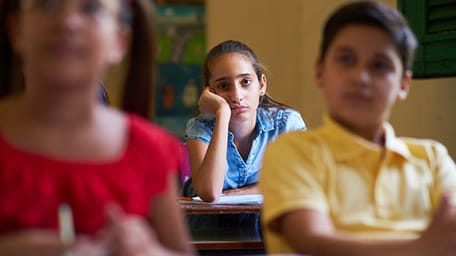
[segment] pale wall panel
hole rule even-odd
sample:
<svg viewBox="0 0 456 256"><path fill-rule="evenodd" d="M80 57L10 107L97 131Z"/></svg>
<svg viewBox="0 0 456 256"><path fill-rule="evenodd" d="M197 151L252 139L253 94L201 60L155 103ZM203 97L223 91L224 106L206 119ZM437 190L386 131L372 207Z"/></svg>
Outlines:
<svg viewBox="0 0 456 256"><path fill-rule="evenodd" d="M314 65L318 51L319 39L322 25L328 14L341 4L349 1L343 0L309 1L302 0L207 0L207 34L209 47L223 40L230 39L235 39L244 41L250 45L270 70L270 84L269 91L275 99L282 101L298 109L310 127L314 127L321 123L321 117L325 111L320 92L314 85ZM456 158L456 116L454 112L456 91L456 78L444 79L414 80L409 98L404 102L400 103L393 112L391 120L399 135L421 137L437 139L445 144ZM396 0L384 0L383 2L394 7Z"/></svg>

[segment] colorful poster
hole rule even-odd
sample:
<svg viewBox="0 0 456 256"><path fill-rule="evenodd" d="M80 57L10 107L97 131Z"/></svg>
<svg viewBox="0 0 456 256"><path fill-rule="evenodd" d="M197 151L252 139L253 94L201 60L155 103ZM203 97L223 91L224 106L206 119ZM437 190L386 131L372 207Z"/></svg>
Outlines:
<svg viewBox="0 0 456 256"><path fill-rule="evenodd" d="M196 64L201 65L203 61L205 52L205 24L204 7L175 6L161 6L158 8L159 38L159 50L158 63L175 63Z"/></svg>
<svg viewBox="0 0 456 256"><path fill-rule="evenodd" d="M156 103L156 123L165 128L173 132L182 139L185 133L185 126L188 119L197 114L198 110L197 102L202 89L201 74L201 68L205 52L205 19L203 7L185 6L158 6L159 38L159 50L158 59Z"/></svg>

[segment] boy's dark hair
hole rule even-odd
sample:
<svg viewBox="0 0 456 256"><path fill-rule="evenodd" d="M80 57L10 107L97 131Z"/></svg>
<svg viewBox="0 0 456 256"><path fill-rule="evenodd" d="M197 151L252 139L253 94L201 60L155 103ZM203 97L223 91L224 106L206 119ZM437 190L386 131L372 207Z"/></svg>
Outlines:
<svg viewBox="0 0 456 256"><path fill-rule="evenodd" d="M320 50L319 60L323 61L332 42L339 32L348 25L356 24L363 25L367 25L379 28L388 33L399 54L403 66L403 70L411 70L417 45L416 39L407 22L401 14L396 10L388 7L380 3L372 1L360 1L347 4L339 8L329 17L324 26L322 40Z"/></svg>
<svg viewBox="0 0 456 256"><path fill-rule="evenodd" d="M216 58L222 55L230 53L237 53L246 56L250 60L257 77L259 81L264 73L264 69L262 65L259 61L256 55L250 47L243 43L238 41L232 40L228 40L220 43L212 48L208 53L205 58L203 66L203 78L205 86L209 86L209 82L211 75L209 66L211 62ZM259 107L264 108L276 107L281 108L288 108L288 106L274 100L267 94L260 96Z"/></svg>
<svg viewBox="0 0 456 256"><path fill-rule="evenodd" d="M156 23L153 3L149 0L136 0L132 1L124 0L119 0L122 5L119 17L119 22L123 25L131 25L131 43L127 59L129 63L123 87L123 91L121 107L124 111L135 113L144 117L150 117L154 110L150 100L154 98L155 86L155 75L154 71L156 51L157 46L156 41ZM14 53L8 37L8 20L20 10L20 1L16 0L0 0L0 97L8 95L24 88L22 76L20 61Z"/></svg>

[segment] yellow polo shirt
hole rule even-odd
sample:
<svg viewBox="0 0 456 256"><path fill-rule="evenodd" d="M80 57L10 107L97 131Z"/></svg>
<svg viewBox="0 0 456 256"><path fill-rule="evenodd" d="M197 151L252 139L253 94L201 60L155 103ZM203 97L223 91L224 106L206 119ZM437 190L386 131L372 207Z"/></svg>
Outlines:
<svg viewBox="0 0 456 256"><path fill-rule="evenodd" d="M364 238L407 238L416 237L427 225L433 212L438 205L442 191L447 191L452 194L453 202L456 206L456 166L443 145L431 140L404 138L397 138L392 127L385 122L385 147L381 147L351 133L326 116L324 126L314 130L293 132L282 135L269 145L265 153L259 181L259 186L264 198L262 214L263 230L268 253L290 253L295 252L283 236L271 228L270 223L285 213L300 209L313 209L329 216L336 229Z"/></svg>

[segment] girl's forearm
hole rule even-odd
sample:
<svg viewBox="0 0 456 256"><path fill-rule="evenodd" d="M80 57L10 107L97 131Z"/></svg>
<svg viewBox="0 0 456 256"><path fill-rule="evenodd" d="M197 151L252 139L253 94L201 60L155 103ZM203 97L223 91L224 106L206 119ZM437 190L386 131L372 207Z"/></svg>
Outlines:
<svg viewBox="0 0 456 256"><path fill-rule="evenodd" d="M60 242L58 234L56 232L48 231L29 230L25 231L21 231L0 236L0 255L19 256L25 255L29 256L40 255L57 255L61 256L65 249L61 242Z"/></svg>
<svg viewBox="0 0 456 256"><path fill-rule="evenodd" d="M227 145L229 125L229 113L219 112L216 117L216 122L210 143L209 144L201 164L196 172L192 172L194 188L202 199L206 201L213 201L217 200L221 193L223 188L226 166L227 165L226 160Z"/></svg>

